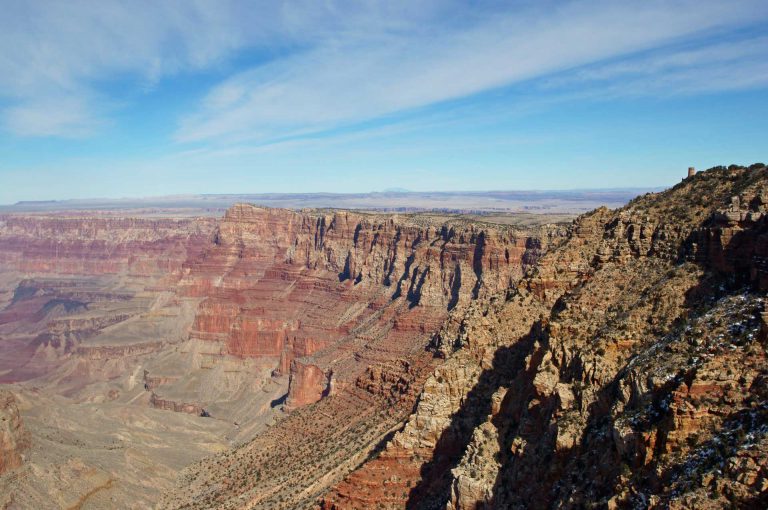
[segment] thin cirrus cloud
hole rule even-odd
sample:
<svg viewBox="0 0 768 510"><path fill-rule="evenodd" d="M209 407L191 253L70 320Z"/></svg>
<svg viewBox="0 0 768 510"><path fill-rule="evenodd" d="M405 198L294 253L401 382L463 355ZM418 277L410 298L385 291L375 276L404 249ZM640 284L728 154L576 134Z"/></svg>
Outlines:
<svg viewBox="0 0 768 510"><path fill-rule="evenodd" d="M560 90L580 87L598 91L603 95L674 95L705 92L738 90L768 85L768 37L760 35L722 42L705 43L695 47L684 46L622 59L617 62L602 63L562 73L553 78L543 80L539 87L543 90Z"/></svg>
<svg viewBox="0 0 768 510"><path fill-rule="evenodd" d="M154 86L172 78L192 77L204 71L220 77L218 83L203 93L198 105L180 118L162 119L175 130L175 142L217 145L278 139L323 131L422 108L530 80L544 79L533 88L542 92L583 88L614 94L705 91L763 86L767 83L764 38L750 37L714 44L709 35L738 32L741 26L753 26L768 18L768 4L763 0L650 0L641 2L597 0L483 1L469 4L456 0L350 2L305 0L281 2L207 1L12 1L6 2L0 26L0 115L6 131L21 136L88 136L108 126L120 109L139 108L141 94L151 94ZM129 86L111 87L116 82Z"/></svg>
<svg viewBox="0 0 768 510"><path fill-rule="evenodd" d="M8 108L5 113L5 122L6 128L20 136L56 136L68 138L78 138L87 136L97 130L105 122L92 112L87 102L78 96L66 96L64 97L46 97L30 101Z"/></svg>
<svg viewBox="0 0 768 510"><path fill-rule="evenodd" d="M627 81L626 93L670 91L691 92L765 85L763 39L694 50L673 47L684 41L750 24L767 16L768 8L764 2L745 2L681 1L613 2L546 2L478 18L473 24L434 31L353 33L295 55L238 73L220 83L207 94L199 109L183 118L175 138L182 142L264 140L332 128L468 96L501 87L562 72L566 81L570 71L604 61L627 58L628 62L609 65L573 77L573 84L599 84L613 94L620 93L622 72ZM671 50L642 58L635 54L671 46ZM739 78L724 79L729 73L749 71ZM621 67L637 64L634 74ZM696 84L695 77L711 82Z"/></svg>
<svg viewBox="0 0 768 510"><path fill-rule="evenodd" d="M240 48L253 44L266 45L280 33L269 22L277 3L265 3L257 9L228 0L214 2L196 1L161 1L139 0L128 2L104 0L74 0L70 2L43 0L32 2L10 0L4 3L0 24L0 102L5 128L16 134L31 136L72 136L87 135L105 123L109 115L125 101L104 83L116 81L126 83L138 90L149 89L162 79L181 73L205 70L220 63Z"/></svg>

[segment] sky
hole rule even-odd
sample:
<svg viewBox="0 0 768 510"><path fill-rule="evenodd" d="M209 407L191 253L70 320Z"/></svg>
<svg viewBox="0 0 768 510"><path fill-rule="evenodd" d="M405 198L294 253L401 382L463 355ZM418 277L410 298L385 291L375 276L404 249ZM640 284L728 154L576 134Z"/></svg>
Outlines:
<svg viewBox="0 0 768 510"><path fill-rule="evenodd" d="M0 202L102 197L113 198L203 193L364 192L398 187L417 191L611 188L668 186L680 181L689 165L702 169L721 164L747 164L768 161L768 3L764 0L576 0L238 1L234 0L114 1L0 0Z"/></svg>

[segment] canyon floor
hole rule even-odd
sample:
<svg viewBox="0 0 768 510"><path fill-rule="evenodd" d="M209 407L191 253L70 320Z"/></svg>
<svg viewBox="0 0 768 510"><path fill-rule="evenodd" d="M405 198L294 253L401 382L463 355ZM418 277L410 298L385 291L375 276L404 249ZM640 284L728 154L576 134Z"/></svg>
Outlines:
<svg viewBox="0 0 768 510"><path fill-rule="evenodd" d="M544 211L481 211L398 213L328 209L284 209L229 203L223 217L184 202L183 210L160 204L54 211L55 203L0 214L0 508L323 508L639 508L764 507L768 502L768 385L765 293L768 288L768 168L757 165L712 168L669 189L582 214L550 203Z"/></svg>

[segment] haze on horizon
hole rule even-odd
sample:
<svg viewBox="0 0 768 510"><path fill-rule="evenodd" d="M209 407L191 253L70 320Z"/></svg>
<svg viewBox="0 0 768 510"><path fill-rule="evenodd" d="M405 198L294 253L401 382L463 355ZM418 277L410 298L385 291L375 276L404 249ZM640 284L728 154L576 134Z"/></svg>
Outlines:
<svg viewBox="0 0 768 510"><path fill-rule="evenodd" d="M198 2L6 1L0 24L0 205L25 200L137 197L204 193L353 192L401 188L417 191L450 190L649 188L678 183L689 164L700 168L733 163L749 164L764 159L768 112L768 5L765 1L651 0L641 3L600 0L480 1L470 7L459 1Z"/></svg>

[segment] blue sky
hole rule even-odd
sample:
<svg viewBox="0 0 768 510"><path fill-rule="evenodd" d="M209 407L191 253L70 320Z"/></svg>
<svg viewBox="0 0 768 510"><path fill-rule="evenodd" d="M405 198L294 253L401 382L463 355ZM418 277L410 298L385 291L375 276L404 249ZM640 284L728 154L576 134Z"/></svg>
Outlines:
<svg viewBox="0 0 768 510"><path fill-rule="evenodd" d="M398 187L419 190L544 189L665 186L678 182L688 165L705 168L719 164L765 162L768 136L768 4L765 0L527 1L226 1L4 1L0 29L0 201L208 193L313 192L356 192Z"/></svg>

